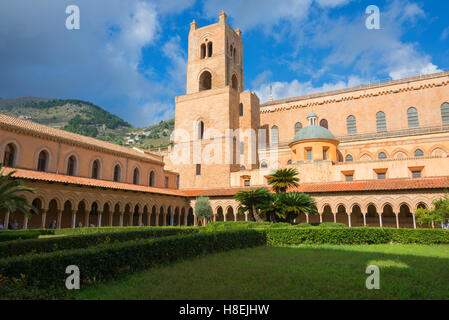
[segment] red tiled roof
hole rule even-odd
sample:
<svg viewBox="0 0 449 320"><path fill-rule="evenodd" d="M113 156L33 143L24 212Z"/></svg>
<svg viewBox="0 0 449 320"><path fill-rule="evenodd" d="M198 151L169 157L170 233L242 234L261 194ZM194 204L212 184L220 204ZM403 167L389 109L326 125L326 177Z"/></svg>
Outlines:
<svg viewBox="0 0 449 320"><path fill-rule="evenodd" d="M43 172L21 169L4 168L5 175L13 170L17 172L12 177L27 180L36 180L41 181L76 185L110 189L128 191L142 192L149 193L184 197L186 196L185 192L175 189L156 188L147 186L129 184L110 181L79 177Z"/></svg>

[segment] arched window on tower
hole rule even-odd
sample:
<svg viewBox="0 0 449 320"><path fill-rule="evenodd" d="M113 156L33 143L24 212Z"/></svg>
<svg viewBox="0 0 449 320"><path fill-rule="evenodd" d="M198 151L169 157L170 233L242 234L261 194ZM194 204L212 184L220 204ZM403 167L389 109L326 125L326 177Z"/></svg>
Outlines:
<svg viewBox="0 0 449 320"><path fill-rule="evenodd" d="M301 122L297 122L295 125L295 136L303 127Z"/></svg>
<svg viewBox="0 0 449 320"><path fill-rule="evenodd" d="M9 167L14 167L16 154L16 147L14 146L15 145L11 143L7 145L5 149L3 162L4 166Z"/></svg>
<svg viewBox="0 0 449 320"><path fill-rule="evenodd" d="M202 44L201 47L200 58L203 59L206 57L206 44Z"/></svg>
<svg viewBox="0 0 449 320"><path fill-rule="evenodd" d="M236 90L238 90L238 81L236 75L233 75L232 78L232 88Z"/></svg>
<svg viewBox="0 0 449 320"><path fill-rule="evenodd" d="M91 177L94 179L99 179L100 173L100 164L99 160L95 160L92 165L92 173Z"/></svg>
<svg viewBox="0 0 449 320"><path fill-rule="evenodd" d="M418 158L420 157L424 157L424 153L421 149L417 149L414 153L414 156Z"/></svg>
<svg viewBox="0 0 449 320"><path fill-rule="evenodd" d="M197 136L198 140L202 140L204 137L204 122L199 120L198 125L197 131L198 129Z"/></svg>
<svg viewBox="0 0 449 320"><path fill-rule="evenodd" d="M419 127L419 123L418 112L416 108L412 107L407 110L407 114L408 124L409 128L415 128Z"/></svg>
<svg viewBox="0 0 449 320"><path fill-rule="evenodd" d="M75 174L76 164L76 159L73 155L69 157L67 164L67 175L72 176L76 175Z"/></svg>
<svg viewBox="0 0 449 320"><path fill-rule="evenodd" d="M210 72L209 71L205 71L201 74L199 82L199 91L209 90L212 89L212 76Z"/></svg>
<svg viewBox="0 0 449 320"><path fill-rule="evenodd" d="M155 173L156 172L152 171L151 170L149 180L149 184L151 187L155 187Z"/></svg>
<svg viewBox="0 0 449 320"><path fill-rule="evenodd" d="M207 55L208 57L212 57L213 53L213 46L212 42L209 42L207 46Z"/></svg>
<svg viewBox="0 0 449 320"><path fill-rule="evenodd" d="M381 111L376 114L376 118L377 132L383 132L387 131L386 118L385 113Z"/></svg>
<svg viewBox="0 0 449 320"><path fill-rule="evenodd" d="M140 178L140 173L138 168L135 168L133 174L133 184L137 185L138 183L139 185L140 180L139 182Z"/></svg>
<svg viewBox="0 0 449 320"><path fill-rule="evenodd" d="M449 103L443 103L441 107L441 111L442 123L445 124L449 124Z"/></svg>
<svg viewBox="0 0 449 320"><path fill-rule="evenodd" d="M239 115L242 116L243 116L243 105L241 102L239 105Z"/></svg>
<svg viewBox="0 0 449 320"><path fill-rule="evenodd" d="M322 119L320 122L320 126L325 128L328 129L329 129L328 122L326 119Z"/></svg>
<svg viewBox="0 0 449 320"><path fill-rule="evenodd" d="M353 156L349 154L349 156L348 154L345 158L345 162L353 162Z"/></svg>
<svg viewBox="0 0 449 320"><path fill-rule="evenodd" d="M114 182L120 182L121 178L121 168L119 164L117 164L114 168L114 178L113 176Z"/></svg>
<svg viewBox="0 0 449 320"><path fill-rule="evenodd" d="M378 155L378 159L381 160L385 160L387 159L387 155L383 152L380 152Z"/></svg>
<svg viewBox="0 0 449 320"><path fill-rule="evenodd" d="M355 116L351 115L347 118L347 134L349 135L353 135L357 134L357 131L356 120Z"/></svg>
<svg viewBox="0 0 449 320"><path fill-rule="evenodd" d="M37 170L40 171L44 172L47 171L48 161L48 152L44 150L40 152L38 159L38 163Z"/></svg>
<svg viewBox="0 0 449 320"><path fill-rule="evenodd" d="M279 143L279 130L277 126L273 126L271 129L271 139L270 144L271 146L278 145Z"/></svg>

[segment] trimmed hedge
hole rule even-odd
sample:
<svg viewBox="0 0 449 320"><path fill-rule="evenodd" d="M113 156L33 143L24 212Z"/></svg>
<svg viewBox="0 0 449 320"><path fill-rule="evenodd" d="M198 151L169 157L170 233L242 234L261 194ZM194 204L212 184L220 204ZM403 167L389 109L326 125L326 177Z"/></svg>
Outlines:
<svg viewBox="0 0 449 320"><path fill-rule="evenodd" d="M116 226L114 227L104 227L82 228L69 228L52 230L54 235L84 235L96 233L105 233L120 232L137 231L154 229L167 228L165 227L160 227L150 226L152 227L147 226L145 227L141 226L121 227ZM194 228L192 227L171 227L181 229L187 228Z"/></svg>
<svg viewBox="0 0 449 320"><path fill-rule="evenodd" d="M390 243L413 244L449 244L449 232L444 230L414 229L400 229L378 228L344 228L340 229L336 228L332 229L328 228L289 228L285 229L269 229L265 230L267 237L267 244L275 246L278 245L319 244L386 244Z"/></svg>
<svg viewBox="0 0 449 320"><path fill-rule="evenodd" d="M18 278L24 275L28 282L40 288L64 288L65 280L68 276L65 272L67 266L72 265L78 266L80 270L81 282L83 283L116 278L125 272L131 272L144 269L155 265L164 264L182 259L200 256L205 254L241 248L258 246L266 244L265 233L253 230L240 230L210 233L201 233L184 236L175 236L157 239L135 241L116 243L110 245L84 249L78 249L66 251L59 251L37 255L18 256L0 260L0 274Z"/></svg>
<svg viewBox="0 0 449 320"><path fill-rule="evenodd" d="M4 242L0 243L0 257L7 257L35 253L51 252L59 250L76 249L87 248L93 246L115 242L123 242L127 241L162 237L185 234L191 234L199 232L197 228L169 228L128 229L120 232L97 233L82 235L66 236L50 238L33 239Z"/></svg>
<svg viewBox="0 0 449 320"><path fill-rule="evenodd" d="M41 234L42 233L38 230L34 231L0 231L0 242L10 241L24 239L37 239Z"/></svg>

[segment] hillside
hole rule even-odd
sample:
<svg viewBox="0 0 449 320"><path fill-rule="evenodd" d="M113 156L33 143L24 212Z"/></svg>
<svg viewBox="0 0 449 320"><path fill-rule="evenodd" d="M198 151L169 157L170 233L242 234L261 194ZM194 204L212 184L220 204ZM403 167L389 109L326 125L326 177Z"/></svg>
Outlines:
<svg viewBox="0 0 449 320"><path fill-rule="evenodd" d="M168 145L170 135L174 127L174 119L168 120L152 126L144 128L134 128L130 124L119 117L110 113L102 108L89 102L71 99L54 99L31 97L21 97L23 98L3 99L0 98L0 112L8 115L76 133L107 141L118 144L132 147L137 146L145 149Z"/></svg>

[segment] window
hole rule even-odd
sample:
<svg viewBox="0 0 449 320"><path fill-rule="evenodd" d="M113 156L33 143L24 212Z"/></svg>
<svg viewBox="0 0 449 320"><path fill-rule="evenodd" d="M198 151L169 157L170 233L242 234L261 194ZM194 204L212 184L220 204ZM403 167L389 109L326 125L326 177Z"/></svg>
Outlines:
<svg viewBox="0 0 449 320"><path fill-rule="evenodd" d="M155 185L155 173L156 172L152 171L150 173L149 181L149 185L152 187L156 186Z"/></svg>
<svg viewBox="0 0 449 320"><path fill-rule="evenodd" d="M347 182L351 182L355 179L354 178L353 174L349 174L345 175L345 181Z"/></svg>
<svg viewBox="0 0 449 320"><path fill-rule="evenodd" d="M271 145L278 145L279 143L279 130L277 126L273 126L271 129Z"/></svg>
<svg viewBox="0 0 449 320"><path fill-rule="evenodd" d="M386 121L386 117L384 112L381 111L376 114L376 118L377 132L383 132L387 131Z"/></svg>
<svg viewBox="0 0 449 320"><path fill-rule="evenodd" d="M250 180L244 180L244 185L245 187L249 187L250 185Z"/></svg>
<svg viewBox="0 0 449 320"><path fill-rule="evenodd" d="M419 127L419 123L418 112L416 108L412 107L410 108L409 108L407 112L408 124L409 128L414 128Z"/></svg>
<svg viewBox="0 0 449 320"><path fill-rule="evenodd" d="M325 128L327 129L329 128L328 123L329 122L325 119L322 119L320 122L320 126Z"/></svg>
<svg viewBox="0 0 449 320"><path fill-rule="evenodd" d="M243 116L243 105L241 102L239 105L239 115L242 116Z"/></svg>
<svg viewBox="0 0 449 320"><path fill-rule="evenodd" d="M180 177L181 176L177 175L177 182L176 180L177 189L179 189L180 183Z"/></svg>
<svg viewBox="0 0 449 320"><path fill-rule="evenodd" d="M200 78L199 89L199 91L210 90L212 87L212 76L210 72L206 71L205 71L201 74Z"/></svg>
<svg viewBox="0 0 449 320"><path fill-rule="evenodd" d="M203 44L201 46L200 58L203 59L206 57L206 46L207 45Z"/></svg>
<svg viewBox="0 0 449 320"><path fill-rule="evenodd" d="M323 149L323 160L327 160L327 152L328 150L324 148Z"/></svg>
<svg viewBox="0 0 449 320"><path fill-rule="evenodd" d="M378 172L377 175L377 179L380 180L385 180L386 178L386 172Z"/></svg>
<svg viewBox="0 0 449 320"><path fill-rule="evenodd" d="M7 167L14 167L15 158L16 154L16 150L15 146L11 143L6 146L4 155L3 164Z"/></svg>
<svg viewBox="0 0 449 320"><path fill-rule="evenodd" d="M238 83L236 75L233 75L232 78L232 88L236 90L238 90Z"/></svg>
<svg viewBox="0 0 449 320"><path fill-rule="evenodd" d="M292 160L288 160L287 165L292 165Z"/></svg>
<svg viewBox="0 0 449 320"><path fill-rule="evenodd" d="M74 157L73 155L69 157L67 165L67 175L72 176L76 175L75 174L75 170L76 162L75 155Z"/></svg>
<svg viewBox="0 0 449 320"><path fill-rule="evenodd" d="M420 170L414 170L416 171L412 171L412 178L414 179L418 179L422 177L422 174Z"/></svg>
<svg viewBox="0 0 449 320"><path fill-rule="evenodd" d="M138 184L139 184L140 177L140 173L138 168L135 168L133 172L133 184L137 185Z"/></svg>
<svg viewBox="0 0 449 320"><path fill-rule="evenodd" d="M197 164L196 167L196 173L197 177L199 175L201 175L201 164Z"/></svg>
<svg viewBox="0 0 449 320"><path fill-rule="evenodd" d="M421 149L417 149L414 153L414 156L417 157L424 157L424 153Z"/></svg>
<svg viewBox="0 0 449 320"><path fill-rule="evenodd" d="M96 160L93 162L92 169L92 176L90 176L94 179L99 179L100 169L100 164L98 160Z"/></svg>
<svg viewBox="0 0 449 320"><path fill-rule="evenodd" d="M165 188L168 188L169 186L169 178L167 177L165 177Z"/></svg>
<svg viewBox="0 0 449 320"><path fill-rule="evenodd" d="M441 107L441 111L442 123L445 124L449 124L449 103L444 103Z"/></svg>
<svg viewBox="0 0 449 320"><path fill-rule="evenodd" d="M267 162L263 161L261 163L261 168L264 169L268 168Z"/></svg>
<svg viewBox="0 0 449 320"><path fill-rule="evenodd" d="M198 139L201 140L203 139L204 135L204 123L203 121L199 121L198 124Z"/></svg>
<svg viewBox="0 0 449 320"><path fill-rule="evenodd" d="M114 176L113 178L114 182L120 182L121 178L121 169L120 165L117 164L114 168Z"/></svg>
<svg viewBox="0 0 449 320"><path fill-rule="evenodd" d="M40 171L44 172L47 170L48 162L48 155L47 151L44 150L40 152L38 159L38 165L37 170Z"/></svg>
<svg viewBox="0 0 449 320"><path fill-rule="evenodd" d="M347 155L345 158L345 162L353 162L353 156L351 155Z"/></svg>
<svg viewBox="0 0 449 320"><path fill-rule="evenodd" d="M295 136L303 127L301 122L299 122L295 124Z"/></svg>
<svg viewBox="0 0 449 320"><path fill-rule="evenodd" d="M213 46L212 42L209 42L208 45L208 50L207 55L208 57L212 57L213 53Z"/></svg>
<svg viewBox="0 0 449 320"><path fill-rule="evenodd" d="M306 152L306 160L311 161L312 159L312 149L307 149Z"/></svg>
<svg viewBox="0 0 449 320"><path fill-rule="evenodd" d="M356 118L352 115L350 115L347 119L347 134L349 135L353 135L357 134Z"/></svg>
<svg viewBox="0 0 449 320"><path fill-rule="evenodd" d="M244 142L240 142L240 155L244 155L244 152L245 146Z"/></svg>
<svg viewBox="0 0 449 320"><path fill-rule="evenodd" d="M385 160L387 159L387 155L383 152L381 152L380 154L379 152L378 159L381 160Z"/></svg>

